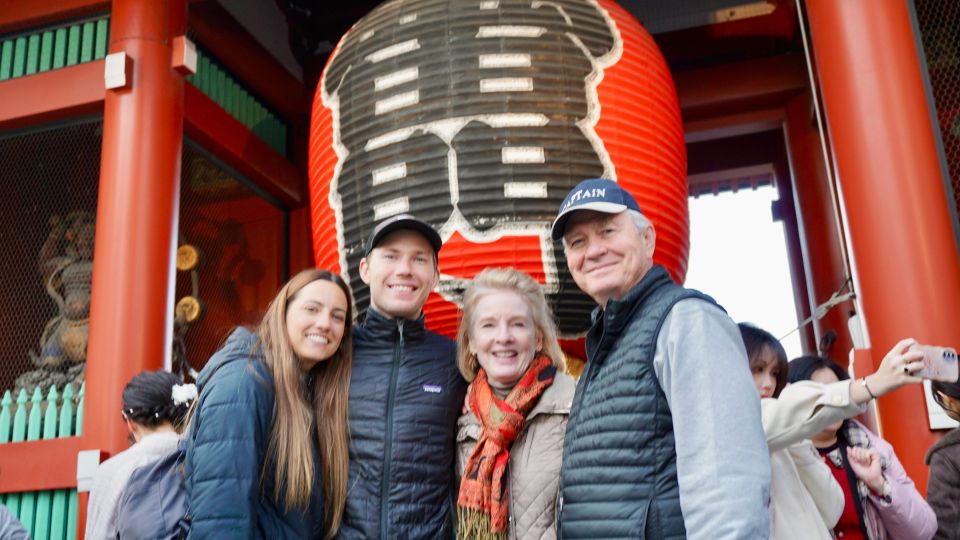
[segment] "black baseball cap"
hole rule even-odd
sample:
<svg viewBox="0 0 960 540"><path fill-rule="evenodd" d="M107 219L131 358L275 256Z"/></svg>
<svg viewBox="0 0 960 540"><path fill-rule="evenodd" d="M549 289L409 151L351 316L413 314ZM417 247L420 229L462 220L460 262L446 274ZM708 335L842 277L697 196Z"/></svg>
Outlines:
<svg viewBox="0 0 960 540"><path fill-rule="evenodd" d="M367 256L386 236L395 231L404 229L411 230L420 234L426 239L433 249L435 253L438 253L442 246L442 240L438 232L429 224L409 214L400 214L391 217L377 224L371 233L365 245L364 256Z"/></svg>

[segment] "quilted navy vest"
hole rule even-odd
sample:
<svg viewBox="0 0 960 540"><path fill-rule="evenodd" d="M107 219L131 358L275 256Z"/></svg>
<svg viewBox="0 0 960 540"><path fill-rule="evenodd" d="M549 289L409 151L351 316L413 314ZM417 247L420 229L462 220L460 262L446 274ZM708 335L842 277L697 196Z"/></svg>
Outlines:
<svg viewBox="0 0 960 540"><path fill-rule="evenodd" d="M566 539L632 538L655 539L685 539L685 529L680 506L672 419L668 404L654 371L653 362L658 333L665 317L676 302L693 296L714 303L707 295L677 286L662 267L655 265L621 301L609 300L606 310L594 312L595 321L586 338L588 362L576 390L565 439L561 483L559 526L560 537Z"/></svg>

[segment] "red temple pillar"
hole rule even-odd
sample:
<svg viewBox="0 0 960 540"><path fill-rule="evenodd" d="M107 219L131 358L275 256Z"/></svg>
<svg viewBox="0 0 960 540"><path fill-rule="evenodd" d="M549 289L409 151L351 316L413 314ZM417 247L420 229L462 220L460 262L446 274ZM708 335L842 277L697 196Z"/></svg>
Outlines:
<svg viewBox="0 0 960 540"><path fill-rule="evenodd" d="M122 387L140 371L161 369L171 353L174 267L178 213L183 116L183 76L172 69L172 38L184 34L187 0L114 0L112 6L109 53L123 52L127 55L126 86L105 91L103 141L97 215L83 434L85 446L114 454L128 447L126 428L120 417Z"/></svg>
<svg viewBox="0 0 960 540"><path fill-rule="evenodd" d="M807 280L808 302L812 311L832 297L844 282L843 246L839 234L831 190L820 141L820 132L813 123L812 106L809 93L791 99L786 106L785 132L793 179L792 184L803 253L803 263ZM850 301L846 301L829 310L822 319L814 319L813 326L817 343L821 343L825 334L832 330L837 335L837 341L824 353L840 365L847 365L849 351L854 347L846 324L854 304Z"/></svg>
<svg viewBox="0 0 960 540"><path fill-rule="evenodd" d="M871 361L878 366L886 351L902 337L914 337L922 342L958 346L956 329L960 327L960 266L944 182L917 49L907 2L866 0L807 0L807 9L830 136L833 147L860 305L871 344ZM929 429L921 386L910 386L878 400L879 423L883 435L894 447L908 474L922 490L926 484L927 470L923 463L924 452L937 438Z"/></svg>

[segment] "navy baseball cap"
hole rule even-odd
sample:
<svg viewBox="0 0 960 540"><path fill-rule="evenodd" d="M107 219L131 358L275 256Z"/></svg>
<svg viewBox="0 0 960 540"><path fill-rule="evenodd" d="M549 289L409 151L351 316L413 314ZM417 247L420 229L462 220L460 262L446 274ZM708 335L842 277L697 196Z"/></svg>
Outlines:
<svg viewBox="0 0 960 540"><path fill-rule="evenodd" d="M377 225L371 233L365 245L364 256L368 256L373 249L388 235L397 230L405 229L414 231L421 235L426 239L433 249L435 253L438 253L442 246L442 240L438 232L426 222L420 220L409 214L400 214L386 219Z"/></svg>
<svg viewBox="0 0 960 540"><path fill-rule="evenodd" d="M632 195L613 181L608 179L589 179L581 182L567 194L560 207L559 212L552 225L552 239L557 240L563 237L567 222L573 212L580 210L589 210L611 214L618 214L626 210L634 210L642 213L638 204Z"/></svg>

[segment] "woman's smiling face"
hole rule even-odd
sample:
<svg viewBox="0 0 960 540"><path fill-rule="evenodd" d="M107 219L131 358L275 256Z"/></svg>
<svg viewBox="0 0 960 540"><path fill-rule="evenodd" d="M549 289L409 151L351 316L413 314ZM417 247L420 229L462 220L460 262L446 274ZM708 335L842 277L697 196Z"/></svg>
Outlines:
<svg viewBox="0 0 960 540"><path fill-rule="evenodd" d="M345 330L348 302L344 293L336 283L322 279L318 279L303 287L288 304L286 316L286 325L291 347L300 361L300 366L303 371L309 371L318 363L328 359L336 353Z"/></svg>
<svg viewBox="0 0 960 540"><path fill-rule="evenodd" d="M473 323L469 331L470 349L486 373L488 381L498 387L512 387L525 373L534 359L538 350L542 349L542 339L534 323L531 309L518 294L508 291L495 291L484 296L476 303L472 319Z"/></svg>

